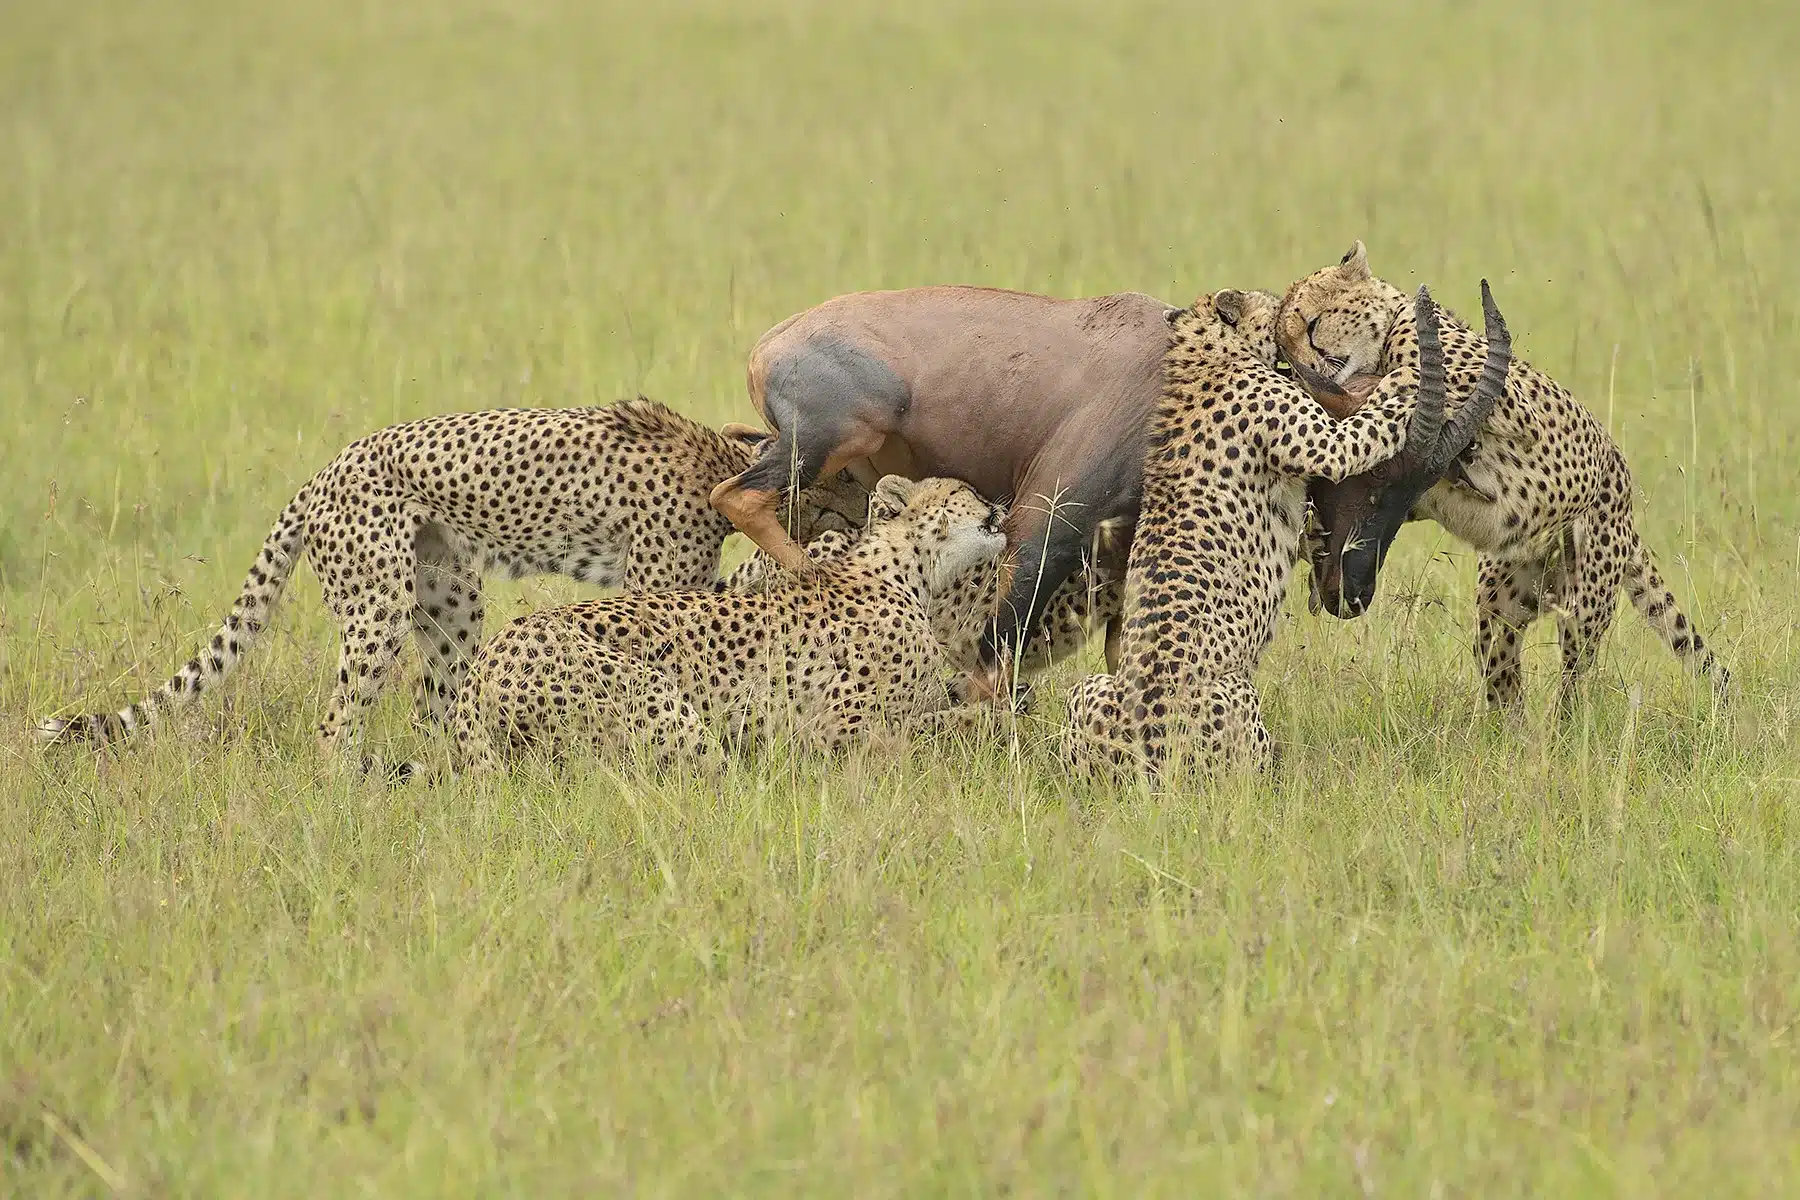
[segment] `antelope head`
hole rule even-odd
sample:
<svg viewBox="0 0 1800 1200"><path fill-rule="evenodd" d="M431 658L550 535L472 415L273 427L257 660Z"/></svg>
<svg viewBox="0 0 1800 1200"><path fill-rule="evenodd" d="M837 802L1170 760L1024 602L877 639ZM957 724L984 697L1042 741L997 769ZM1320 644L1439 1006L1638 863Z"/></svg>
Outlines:
<svg viewBox="0 0 1800 1200"><path fill-rule="evenodd" d="M1405 444L1396 456L1365 474L1334 483L1316 479L1309 484L1309 496L1322 535L1312 551L1312 604L1346 620L1362 615L1373 601L1378 575L1392 542L1421 496L1451 470L1485 423L1504 388L1511 360L1510 335L1485 279L1481 287L1487 349L1484 367L1473 393L1451 420L1445 420L1446 375L1437 308L1426 287L1421 286L1414 301L1419 347L1419 382Z"/></svg>

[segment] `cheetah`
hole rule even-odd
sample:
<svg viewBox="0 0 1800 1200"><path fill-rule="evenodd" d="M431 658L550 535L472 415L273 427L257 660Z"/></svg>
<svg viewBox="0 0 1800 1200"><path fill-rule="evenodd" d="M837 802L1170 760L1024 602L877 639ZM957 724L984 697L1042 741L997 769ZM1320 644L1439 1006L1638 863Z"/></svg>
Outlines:
<svg viewBox="0 0 1800 1200"><path fill-rule="evenodd" d="M1708 678L1721 699L1729 693L1730 675L1677 605L1634 525L1632 473L1601 423L1556 382L1521 359L1513 361L1503 393L1453 479L1358 479L1314 491L1321 538L1314 552L1314 603L1343 618L1360 616L1375 596L1375 572L1403 521L1410 515L1431 519L1478 552L1476 659L1484 673L1487 703L1497 708L1514 708L1522 701L1521 654L1525 629L1546 611L1556 614L1562 661L1558 707L1567 710L1612 621L1621 583L1639 612L1690 671ZM1358 240L1340 262L1295 282L1285 294L1277 324L1277 342L1290 361L1316 369L1332 380L1373 373L1386 377L1371 394L1374 403L1417 382L1418 329L1401 291L1371 273L1364 244ZM1442 328L1453 391L1469 382L1481 357L1480 338L1447 313Z"/></svg>
<svg viewBox="0 0 1800 1200"><path fill-rule="evenodd" d="M452 716L458 771L469 774L492 773L533 748L558 759L580 748L614 752L650 749L658 767L684 762L717 768L727 738L749 732L785 737L827 753L839 752L876 726L899 726L944 706L943 689L931 687L942 662L928 612L933 597L973 567L994 562L1005 547L1004 511L958 480L914 481L892 475L880 478L869 502L869 528L842 554L748 592L711 591L617 596L540 611L511 622L479 649Z"/></svg>
<svg viewBox="0 0 1800 1200"><path fill-rule="evenodd" d="M641 397L601 407L518 408L440 415L388 427L351 443L285 506L257 556L234 606L209 644L151 696L114 713L45 719L37 731L44 743L116 740L148 728L225 680L264 630L302 552L309 554L327 606L340 626L341 650L335 685L318 732L324 746L348 755L359 739L362 723L411 631L425 663L415 705L420 719L444 724L482 632L482 575L565 575L578 581L640 592L708 587L717 575L722 546L734 527L707 504L710 489L754 461L769 434L740 430L728 436ZM820 481L792 506L801 540L827 528L847 528L866 512L867 489L842 473Z"/></svg>
<svg viewBox="0 0 1800 1200"><path fill-rule="evenodd" d="M1200 777L1271 765L1273 749L1252 674L1273 633L1302 538L1308 476L1338 479L1369 470L1395 455L1439 445L1446 392L1441 374L1409 389L1392 389L1341 422L1273 365L1267 346L1253 346L1235 331L1249 297L1227 290L1201 299L1173 317L1163 396L1149 423L1142 507L1127 566L1121 662L1116 674L1090 676L1075 687L1068 700L1066 758L1079 770L1138 767L1155 776L1184 766ZM1471 404L1491 404L1505 366L1502 360ZM1435 309L1421 290L1421 329L1435 329Z"/></svg>
<svg viewBox="0 0 1800 1200"><path fill-rule="evenodd" d="M1096 551L1052 594L1032 635L1015 650L1014 675L1025 683L1014 697L1015 708L1023 708L1029 700L1029 679L1076 654L1098 629L1114 629L1122 606L1123 576L1103 565L1119 532L1115 523L1103 523L1096 529ZM944 660L958 674L950 694L957 705L974 701L961 687L978 666L982 636L1000 600L998 564L978 563L931 595L926 610ZM715 585L715 590L745 593L757 591L789 577L767 553L757 550ZM815 564L843 560L860 542L860 531L823 531L802 547Z"/></svg>

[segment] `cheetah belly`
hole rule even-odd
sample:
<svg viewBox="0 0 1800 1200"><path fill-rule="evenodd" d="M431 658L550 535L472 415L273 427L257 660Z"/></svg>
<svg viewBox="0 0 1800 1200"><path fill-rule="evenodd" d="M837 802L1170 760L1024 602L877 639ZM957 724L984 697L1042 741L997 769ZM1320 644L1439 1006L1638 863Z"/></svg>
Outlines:
<svg viewBox="0 0 1800 1200"><path fill-rule="evenodd" d="M591 546L549 548L506 546L478 546L477 560L483 575L500 575L514 580L545 575L561 575L582 583L613 588L624 586L624 555L620 547L599 543Z"/></svg>
<svg viewBox="0 0 1800 1200"><path fill-rule="evenodd" d="M1486 501L1469 490L1440 481L1421 498L1416 510L1417 514L1433 521L1462 542L1483 553L1500 553L1511 544L1523 543L1520 533L1509 531L1506 520L1508 513L1514 510L1503 493L1495 502ZM1523 530L1522 516L1512 529Z"/></svg>
<svg viewBox="0 0 1800 1200"><path fill-rule="evenodd" d="M756 608L738 598L670 621L663 637L645 642L651 656L667 652L680 688L708 725L723 733L809 738L836 724L838 712L857 695L867 702L872 714L902 718L928 704L927 676L937 663L937 648L922 607L911 608L884 622L874 618L884 599L853 592L831 597L825 607L812 597L790 596L790 604ZM844 607L865 608L869 617L845 618Z"/></svg>

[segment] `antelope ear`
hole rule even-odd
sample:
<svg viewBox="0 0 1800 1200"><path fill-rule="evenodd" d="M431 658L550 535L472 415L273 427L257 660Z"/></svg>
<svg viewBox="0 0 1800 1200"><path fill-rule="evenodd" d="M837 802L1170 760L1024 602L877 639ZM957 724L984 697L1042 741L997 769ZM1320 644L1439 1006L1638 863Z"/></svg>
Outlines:
<svg viewBox="0 0 1800 1200"><path fill-rule="evenodd" d="M1366 249L1362 240L1356 240L1350 250L1343 256L1338 267L1339 276L1351 282L1365 281L1371 278Z"/></svg>
<svg viewBox="0 0 1800 1200"><path fill-rule="evenodd" d="M753 446L759 446L773 435L768 431L739 422L729 422L720 427L721 434L727 438Z"/></svg>
<svg viewBox="0 0 1800 1200"><path fill-rule="evenodd" d="M1125 517L1113 517L1098 523L1093 531L1091 547L1093 582L1105 582L1124 577L1135 523Z"/></svg>
<svg viewBox="0 0 1800 1200"><path fill-rule="evenodd" d="M1215 311L1227 325L1236 327L1243 319L1247 297L1244 292L1234 289L1228 289L1213 293L1212 304Z"/></svg>
<svg viewBox="0 0 1800 1200"><path fill-rule="evenodd" d="M880 480L870 498L869 515L871 520L892 518L904 510L916 491L917 483L899 475L887 475Z"/></svg>

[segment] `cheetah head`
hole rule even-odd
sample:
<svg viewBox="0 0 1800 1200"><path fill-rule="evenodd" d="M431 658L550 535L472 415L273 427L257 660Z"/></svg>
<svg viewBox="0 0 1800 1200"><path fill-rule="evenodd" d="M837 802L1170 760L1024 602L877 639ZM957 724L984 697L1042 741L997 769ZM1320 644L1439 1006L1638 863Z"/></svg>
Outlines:
<svg viewBox="0 0 1800 1200"><path fill-rule="evenodd" d="M1292 284L1280 302L1273 333L1279 350L1311 392L1337 415L1345 415L1328 398L1345 402L1352 411L1362 403L1381 376L1387 338L1407 299L1404 294L1371 273L1364 244L1358 240L1338 264L1317 271Z"/></svg>
<svg viewBox="0 0 1800 1200"><path fill-rule="evenodd" d="M909 542L917 553L928 595L935 595L951 587L961 575L977 566L997 559L1007 543L1002 527L1004 511L980 496L971 485L952 479L911 480L891 474L882 478L870 498L869 513L872 532L879 525L891 539L895 534Z"/></svg>
<svg viewBox="0 0 1800 1200"><path fill-rule="evenodd" d="M792 535L798 542L808 542L821 533L829 531L850 532L861 528L867 520L871 498L870 490L846 470L829 477L822 477L811 486L800 493L791 510Z"/></svg>

